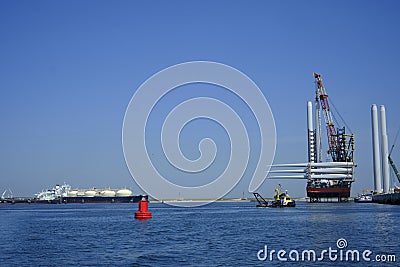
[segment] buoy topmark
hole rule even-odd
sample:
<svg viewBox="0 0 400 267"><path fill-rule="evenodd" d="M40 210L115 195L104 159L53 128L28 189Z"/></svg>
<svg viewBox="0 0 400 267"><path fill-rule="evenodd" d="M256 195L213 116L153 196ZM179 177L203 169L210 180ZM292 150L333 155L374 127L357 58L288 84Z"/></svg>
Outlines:
<svg viewBox="0 0 400 267"><path fill-rule="evenodd" d="M135 218L140 220L144 220L152 218L152 213L148 211L148 202L146 198L145 197L141 197L143 198L138 202L139 210L138 212L135 212Z"/></svg>

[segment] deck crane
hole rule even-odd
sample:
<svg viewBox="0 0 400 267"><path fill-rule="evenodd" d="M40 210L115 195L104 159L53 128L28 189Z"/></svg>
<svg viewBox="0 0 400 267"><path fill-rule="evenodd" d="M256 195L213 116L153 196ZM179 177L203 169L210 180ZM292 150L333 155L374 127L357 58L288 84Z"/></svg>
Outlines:
<svg viewBox="0 0 400 267"><path fill-rule="evenodd" d="M391 158L390 154L388 157L389 161L390 164L399 182L400 182L400 174L397 169L392 159Z"/></svg>
<svg viewBox="0 0 400 267"><path fill-rule="evenodd" d="M316 93L316 102L319 102L321 106L324 113L324 118L325 118L329 149L328 150L328 154L330 154L333 162L353 162L354 144L354 134L345 134L345 127L341 128L335 128L328 100L328 96L325 89L322 79L321 75L314 72L313 74L317 86Z"/></svg>
<svg viewBox="0 0 400 267"><path fill-rule="evenodd" d="M399 171L398 171L396 166L391 157L391 155L393 151L394 147L400 132L400 127L397 133L393 144L389 153L388 158L390 164L400 184L400 175Z"/></svg>

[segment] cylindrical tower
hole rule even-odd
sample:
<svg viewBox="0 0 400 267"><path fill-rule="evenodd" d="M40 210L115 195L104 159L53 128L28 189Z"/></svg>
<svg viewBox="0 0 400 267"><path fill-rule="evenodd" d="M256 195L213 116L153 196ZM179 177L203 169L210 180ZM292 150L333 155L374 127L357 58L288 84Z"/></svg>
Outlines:
<svg viewBox="0 0 400 267"><path fill-rule="evenodd" d="M378 115L377 108L376 104L373 104L371 108L372 131L372 135L373 155L373 160L374 182L374 191L378 193L382 193L382 186L381 182L382 178L381 173L380 150L379 146L378 119Z"/></svg>
<svg viewBox="0 0 400 267"><path fill-rule="evenodd" d="M381 105L380 108L381 121L380 119L381 127L381 142L382 148L381 146L382 154L382 166L383 186L383 192L385 193L389 193L390 181L390 177L389 179L390 174L388 158L388 140L386 126L386 114L384 105Z"/></svg>
<svg viewBox="0 0 400 267"><path fill-rule="evenodd" d="M308 161L311 162L316 162L316 155L315 144L316 144L315 140L315 136L313 126L312 106L312 104L309 100L309 102L307 102L307 119L308 139Z"/></svg>
<svg viewBox="0 0 400 267"><path fill-rule="evenodd" d="M313 127L313 123L312 108L312 104L309 100L307 103L307 121L308 129L309 131L313 131L314 130Z"/></svg>

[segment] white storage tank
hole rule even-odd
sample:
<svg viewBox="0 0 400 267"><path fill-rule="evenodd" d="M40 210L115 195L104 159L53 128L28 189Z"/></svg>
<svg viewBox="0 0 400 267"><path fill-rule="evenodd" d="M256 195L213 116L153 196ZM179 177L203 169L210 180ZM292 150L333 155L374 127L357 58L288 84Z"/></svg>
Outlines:
<svg viewBox="0 0 400 267"><path fill-rule="evenodd" d="M105 190L101 191L101 196L104 197L115 197L116 193L115 191L111 190Z"/></svg>
<svg viewBox="0 0 400 267"><path fill-rule="evenodd" d="M117 191L116 196L121 196L119 197L128 196L132 196L133 194L131 190L127 189L121 189Z"/></svg>
<svg viewBox="0 0 400 267"><path fill-rule="evenodd" d="M78 192L78 190L72 190L70 191L69 191L67 196L72 197L76 197Z"/></svg>
<svg viewBox="0 0 400 267"><path fill-rule="evenodd" d="M94 197L96 195L96 191L92 190L89 190L85 191L84 195L87 197Z"/></svg>

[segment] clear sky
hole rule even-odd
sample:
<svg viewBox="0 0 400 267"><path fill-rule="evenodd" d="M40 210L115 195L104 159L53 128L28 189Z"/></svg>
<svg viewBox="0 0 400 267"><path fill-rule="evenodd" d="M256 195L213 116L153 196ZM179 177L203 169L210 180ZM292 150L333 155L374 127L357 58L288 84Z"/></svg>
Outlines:
<svg viewBox="0 0 400 267"><path fill-rule="evenodd" d="M278 137L275 163L305 162L307 158L306 119L306 102L313 99L315 87L312 71L322 74L329 95L356 136L357 176L351 194L373 187L372 169L370 108L373 103L385 105L387 110L389 144L391 145L400 123L399 87L400 61L400 1L140 1L2 1L0 3L0 191L10 188L15 195L30 196L39 191L65 181L75 187L129 187L139 192L125 165L121 143L122 122L125 110L136 89L153 74L169 66L188 61L207 60L224 63L240 70L257 83L267 99L274 115ZM282 184L295 196L305 196L305 181L286 181ZM241 196L247 190L250 179L246 176L228 196ZM259 191L270 196L278 181L266 181ZM400 166L400 141L392 154L394 159Z"/></svg>

